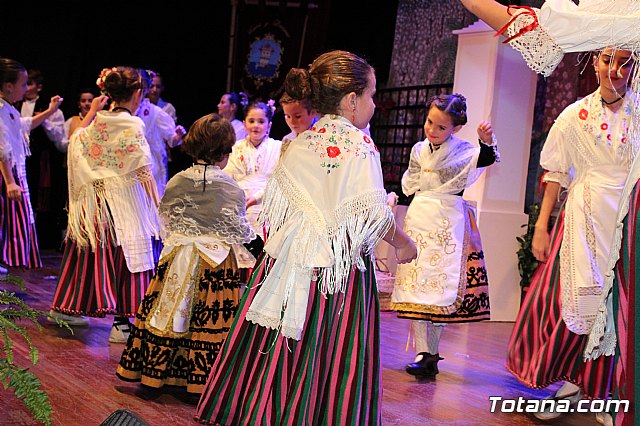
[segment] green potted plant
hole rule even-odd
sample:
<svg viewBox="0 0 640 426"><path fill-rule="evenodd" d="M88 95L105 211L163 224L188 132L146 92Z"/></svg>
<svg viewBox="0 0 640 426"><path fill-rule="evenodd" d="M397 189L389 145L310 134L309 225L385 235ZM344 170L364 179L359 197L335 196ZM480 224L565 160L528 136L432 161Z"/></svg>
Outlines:
<svg viewBox="0 0 640 426"><path fill-rule="evenodd" d="M523 229L525 226L527 229L526 233L516 238L520 246L519 250L517 251L518 259L518 268L521 279L520 280L520 284L523 294L528 286L535 271L539 263L534 256L531 248L535 224L539 214L539 206L537 205L530 206L528 223L522 225Z"/></svg>

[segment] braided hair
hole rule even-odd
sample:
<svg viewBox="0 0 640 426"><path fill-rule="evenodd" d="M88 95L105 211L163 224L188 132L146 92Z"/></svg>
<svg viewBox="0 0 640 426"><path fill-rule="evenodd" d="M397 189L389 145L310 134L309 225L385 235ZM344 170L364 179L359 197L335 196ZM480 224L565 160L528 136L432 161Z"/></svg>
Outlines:
<svg viewBox="0 0 640 426"><path fill-rule="evenodd" d="M445 95L447 94L433 96L427 104L427 111L434 107L447 114L451 117L452 123L455 127L467 124L467 110L466 99L462 94L457 93Z"/></svg>

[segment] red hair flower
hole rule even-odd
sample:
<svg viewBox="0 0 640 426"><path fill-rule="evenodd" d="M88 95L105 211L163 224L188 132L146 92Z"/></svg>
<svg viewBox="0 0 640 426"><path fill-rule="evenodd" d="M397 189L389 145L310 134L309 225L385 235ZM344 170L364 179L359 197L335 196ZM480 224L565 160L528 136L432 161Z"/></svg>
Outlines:
<svg viewBox="0 0 640 426"><path fill-rule="evenodd" d="M335 146L329 146L331 147L327 147L327 153L330 158L334 158L341 154L339 147Z"/></svg>
<svg viewBox="0 0 640 426"><path fill-rule="evenodd" d="M582 120L586 120L588 116L589 115L587 110L583 108L583 109L580 110L579 114L579 118Z"/></svg>

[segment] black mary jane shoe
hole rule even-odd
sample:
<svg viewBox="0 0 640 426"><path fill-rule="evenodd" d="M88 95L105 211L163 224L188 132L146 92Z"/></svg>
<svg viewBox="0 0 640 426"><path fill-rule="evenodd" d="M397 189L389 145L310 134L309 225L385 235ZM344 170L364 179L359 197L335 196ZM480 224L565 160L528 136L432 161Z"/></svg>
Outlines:
<svg viewBox="0 0 640 426"><path fill-rule="evenodd" d="M410 374L419 378L432 378L436 376L439 372L437 364L438 364L438 361L444 359L439 356L439 354L431 354L427 352L422 352L417 355L422 355L422 359L416 362L408 364L406 367L406 372Z"/></svg>

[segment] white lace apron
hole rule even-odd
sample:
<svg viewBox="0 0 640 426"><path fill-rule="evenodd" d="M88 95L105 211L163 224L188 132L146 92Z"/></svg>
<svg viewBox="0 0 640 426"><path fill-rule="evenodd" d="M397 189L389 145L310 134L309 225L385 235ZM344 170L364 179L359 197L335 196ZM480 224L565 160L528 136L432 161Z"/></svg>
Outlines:
<svg viewBox="0 0 640 426"><path fill-rule="evenodd" d="M433 313L453 313L457 311L460 302L459 298L460 290L464 291L466 280L466 259L462 259L465 233L465 200L460 196L421 191L414 198L407 212L404 229L416 244L419 256L411 263L398 265L395 284L391 299L393 309Z"/></svg>
<svg viewBox="0 0 640 426"><path fill-rule="evenodd" d="M562 245L560 251L560 278L562 294L562 316L568 328L573 332L579 334L588 334L595 320L599 304L602 297L604 278L614 234L615 224L614 218L618 210L618 205L627 173L626 166L607 165L595 167L586 172L580 182L575 182L567 198L565 213L565 224Z"/></svg>

